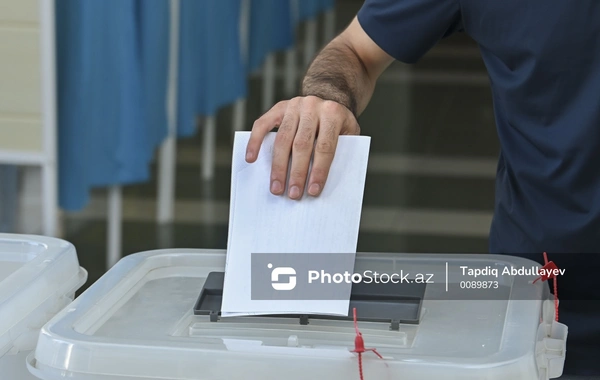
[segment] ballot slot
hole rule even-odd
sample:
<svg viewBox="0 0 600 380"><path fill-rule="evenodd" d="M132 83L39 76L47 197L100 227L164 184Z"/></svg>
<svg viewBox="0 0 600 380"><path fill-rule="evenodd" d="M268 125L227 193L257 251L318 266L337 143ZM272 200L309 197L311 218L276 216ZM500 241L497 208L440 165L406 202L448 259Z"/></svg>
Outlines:
<svg viewBox="0 0 600 380"><path fill-rule="evenodd" d="M257 317L272 318L297 319L300 325L307 325L312 320L318 320L353 321L353 309L357 308L357 321L389 323L391 330L398 331L401 324L419 324L422 311L422 304L426 289L426 284L412 281L397 283L353 283L347 316L339 316L312 314L290 314L240 317L249 321L255 321ZM221 318L221 305L223 293L224 272L210 272L204 284L194 307L194 314L198 316L209 316L211 322L218 322Z"/></svg>

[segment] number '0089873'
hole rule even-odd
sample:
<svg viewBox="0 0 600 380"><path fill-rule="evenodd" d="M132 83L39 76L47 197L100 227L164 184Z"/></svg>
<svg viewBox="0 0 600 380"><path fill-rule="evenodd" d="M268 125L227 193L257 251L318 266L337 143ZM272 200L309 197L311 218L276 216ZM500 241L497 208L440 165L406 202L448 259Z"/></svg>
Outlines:
<svg viewBox="0 0 600 380"><path fill-rule="evenodd" d="M460 288L463 289L498 289L499 286L498 281L461 281L460 284Z"/></svg>

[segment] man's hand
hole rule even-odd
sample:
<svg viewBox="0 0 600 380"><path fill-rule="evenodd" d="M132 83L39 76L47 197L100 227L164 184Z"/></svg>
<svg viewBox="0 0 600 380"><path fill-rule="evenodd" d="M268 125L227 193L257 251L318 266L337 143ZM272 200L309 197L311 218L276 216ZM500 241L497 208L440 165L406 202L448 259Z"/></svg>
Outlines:
<svg viewBox="0 0 600 380"><path fill-rule="evenodd" d="M280 102L254 123L247 149L246 160L250 163L254 162L258 156L261 145L267 133L279 126L274 146L270 188L272 193L276 195L283 195L289 179L288 194L291 199L300 199L303 195L306 186L310 196L318 196L324 188L334 156L339 135L357 135L361 132L356 119L350 110L343 105L334 101L326 100L313 96L306 96ZM314 150L314 155L312 167L309 174L309 167ZM289 178L288 171L290 156L292 161Z"/></svg>
<svg viewBox="0 0 600 380"><path fill-rule="evenodd" d="M276 127L279 127L274 147L271 180L271 192L276 195L283 195L287 186L289 198L300 199L303 195L305 187L311 196L318 196L324 188L335 153L339 135L359 134L360 130L357 119L366 107L373 93L376 80L387 67L393 62L393 58L383 51L365 32L356 17L345 31L338 36L321 51L309 68L303 82L302 91L303 96L279 103L254 123L247 149L247 162L252 163L257 159L260 147L267 133ZM289 179L287 178L290 156L292 162ZM310 160L314 150L313 165L309 174Z"/></svg>

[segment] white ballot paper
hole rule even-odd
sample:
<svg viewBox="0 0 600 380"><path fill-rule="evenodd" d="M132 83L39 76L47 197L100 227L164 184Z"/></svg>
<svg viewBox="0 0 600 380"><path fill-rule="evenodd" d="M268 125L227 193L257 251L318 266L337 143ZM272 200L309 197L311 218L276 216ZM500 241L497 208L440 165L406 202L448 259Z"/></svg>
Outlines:
<svg viewBox="0 0 600 380"><path fill-rule="evenodd" d="M333 300L252 299L252 253L299 254L347 254L352 256L351 268L341 268L352 273L356 253L370 143L370 136L340 136L335 155L323 192L317 197L310 197L305 190L302 200L292 200L287 195L277 196L270 193L270 178L272 159L272 149L277 133L270 132L265 139L256 162L249 164L244 160L250 132L236 132L233 154L229 230L225 275L221 312L223 317L269 314L309 314L348 315L351 285L347 286L347 293ZM270 272L265 267L264 276L268 277ZM299 277L298 282L307 280Z"/></svg>

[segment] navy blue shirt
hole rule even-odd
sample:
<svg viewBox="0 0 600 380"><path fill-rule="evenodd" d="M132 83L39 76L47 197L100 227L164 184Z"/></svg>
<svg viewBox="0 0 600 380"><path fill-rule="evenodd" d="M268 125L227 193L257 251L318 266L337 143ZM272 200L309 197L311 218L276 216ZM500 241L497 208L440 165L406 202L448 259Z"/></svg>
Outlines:
<svg viewBox="0 0 600 380"><path fill-rule="evenodd" d="M537 258L545 251L559 253L587 253L585 262L580 255L572 255L572 260L561 261L572 277L559 281L563 320L570 328L567 362L568 373L600 373L597 359L600 355L600 312L585 312L575 299L598 300L598 282L584 277L582 272L599 264L600 242L600 0L366 0L358 16L359 22L369 36L389 55L404 63L414 63L443 38L459 31L467 33L478 44L490 78L501 150L497 171L495 212L490 233L490 252Z"/></svg>

